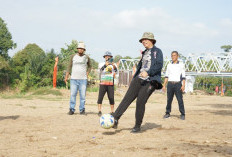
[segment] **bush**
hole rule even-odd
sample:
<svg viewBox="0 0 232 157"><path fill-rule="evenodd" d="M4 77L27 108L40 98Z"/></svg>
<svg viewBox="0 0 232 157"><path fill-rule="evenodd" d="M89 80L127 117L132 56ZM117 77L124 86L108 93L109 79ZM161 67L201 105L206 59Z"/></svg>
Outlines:
<svg viewBox="0 0 232 157"><path fill-rule="evenodd" d="M87 89L88 92L98 92L99 90L99 86L88 86Z"/></svg>

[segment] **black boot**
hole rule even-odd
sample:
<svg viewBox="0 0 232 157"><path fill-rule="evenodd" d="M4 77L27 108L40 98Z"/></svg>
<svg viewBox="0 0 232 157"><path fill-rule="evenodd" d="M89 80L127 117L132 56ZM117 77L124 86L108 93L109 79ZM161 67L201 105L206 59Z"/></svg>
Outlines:
<svg viewBox="0 0 232 157"><path fill-rule="evenodd" d="M67 114L69 115L73 115L74 113L74 111L70 109L68 113Z"/></svg>
<svg viewBox="0 0 232 157"><path fill-rule="evenodd" d="M132 128L131 133L137 133L141 131L141 125L135 125L133 129Z"/></svg>
<svg viewBox="0 0 232 157"><path fill-rule="evenodd" d="M114 124L112 128L117 129L118 125L118 120L116 118L114 121Z"/></svg>

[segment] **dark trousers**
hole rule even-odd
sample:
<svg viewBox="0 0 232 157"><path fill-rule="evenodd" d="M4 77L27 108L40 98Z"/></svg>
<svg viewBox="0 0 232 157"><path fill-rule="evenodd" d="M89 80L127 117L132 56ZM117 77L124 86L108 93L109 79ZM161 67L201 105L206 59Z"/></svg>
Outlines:
<svg viewBox="0 0 232 157"><path fill-rule="evenodd" d="M114 85L100 85L99 90L98 100L97 102L98 104L102 104L103 99L106 92L107 92L107 94L109 101L110 105L114 105L115 104L114 97Z"/></svg>
<svg viewBox="0 0 232 157"><path fill-rule="evenodd" d="M141 79L137 77L134 77L123 99L116 110L113 115L115 119L117 119L118 120L126 110L133 101L137 98L136 103L136 113L135 111L136 124L137 126L141 126L145 111L145 105L148 99L155 89L155 87L150 85L150 83Z"/></svg>
<svg viewBox="0 0 232 157"><path fill-rule="evenodd" d="M171 106L173 99L174 95L174 93L176 97L179 105L179 110L183 116L184 114L185 116L185 110L184 106L183 97L181 89L182 84L181 83L181 82L176 83L168 82L167 89L167 100L166 113L169 114L170 114L171 110Z"/></svg>

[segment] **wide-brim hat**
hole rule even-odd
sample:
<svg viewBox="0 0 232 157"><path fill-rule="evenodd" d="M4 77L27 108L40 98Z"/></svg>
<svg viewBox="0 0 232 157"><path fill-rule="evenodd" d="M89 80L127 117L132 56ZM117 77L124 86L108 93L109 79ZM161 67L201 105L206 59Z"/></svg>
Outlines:
<svg viewBox="0 0 232 157"><path fill-rule="evenodd" d="M151 40L155 42L157 41L154 39L154 34L150 32L145 32L142 37L142 38L138 41L142 43L142 40L146 39Z"/></svg>
<svg viewBox="0 0 232 157"><path fill-rule="evenodd" d="M106 51L103 57L104 58L106 57L104 56L109 56L113 57L112 53L108 51Z"/></svg>
<svg viewBox="0 0 232 157"><path fill-rule="evenodd" d="M86 50L86 46L85 46L84 42L79 42L78 45L77 49L82 49Z"/></svg>

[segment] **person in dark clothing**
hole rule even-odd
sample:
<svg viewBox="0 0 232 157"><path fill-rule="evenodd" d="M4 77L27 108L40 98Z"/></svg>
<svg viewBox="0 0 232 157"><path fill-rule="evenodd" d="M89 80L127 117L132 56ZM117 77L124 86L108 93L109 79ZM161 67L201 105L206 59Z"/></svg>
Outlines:
<svg viewBox="0 0 232 157"><path fill-rule="evenodd" d="M115 128L116 129L118 125L118 121L122 115L127 109L132 102L137 98L136 105L135 117L136 119L135 125L131 132L134 133L138 132L141 130L141 126L145 111L145 105L150 96L154 91L156 89L160 89L162 88L161 79L161 72L163 65L163 55L161 50L155 46L156 41L154 37L153 33L147 32L145 32L142 37L139 41L142 43L145 48L145 49L142 53L142 57L138 64L137 69L132 80L128 89L124 97L114 113L112 114L115 120L113 128Z"/></svg>

